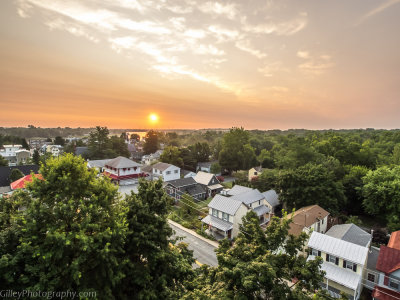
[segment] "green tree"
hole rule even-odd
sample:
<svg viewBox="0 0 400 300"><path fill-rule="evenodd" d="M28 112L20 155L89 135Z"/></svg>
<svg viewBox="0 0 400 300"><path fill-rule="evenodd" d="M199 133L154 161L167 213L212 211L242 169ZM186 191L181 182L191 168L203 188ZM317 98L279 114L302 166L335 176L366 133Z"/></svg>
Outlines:
<svg viewBox="0 0 400 300"><path fill-rule="evenodd" d="M199 142L191 146L189 146L189 150L191 151L193 157L196 161L197 163L200 162L208 162L210 158L211 152L211 150L208 144L208 143L205 142L201 143Z"/></svg>
<svg viewBox="0 0 400 300"><path fill-rule="evenodd" d="M211 165L210 169L211 173L216 174L220 174L221 172L221 165L220 167L219 163L215 163Z"/></svg>
<svg viewBox="0 0 400 300"><path fill-rule="evenodd" d="M116 136L112 136L109 140L107 144L107 148L106 153L107 153L107 157L113 157L120 156L129 157L130 155L127 145L124 139L120 137Z"/></svg>
<svg viewBox="0 0 400 300"><path fill-rule="evenodd" d="M99 298L112 299L112 290L116 284L123 277L122 268L124 261L121 255L126 229L122 206L119 201L117 189L107 178L97 178L94 171L88 170L83 159L68 154L57 159L50 159L40 171L45 180L36 179L28 187L29 193L18 193L15 197L17 202L26 197L25 203L26 209L16 217L20 228L16 232L19 236L19 241L10 252L1 254L0 272L2 287L15 288L30 290L55 290L96 291ZM3 237L4 226L1 233Z"/></svg>
<svg viewBox="0 0 400 300"><path fill-rule="evenodd" d="M153 153L157 151L159 146L159 133L153 130L149 130L146 135L145 137L145 141L143 146L143 150L145 154L149 154Z"/></svg>
<svg viewBox="0 0 400 300"><path fill-rule="evenodd" d="M183 167L183 160L181 157L181 153L179 149L177 147L173 146L167 146L163 151L163 152L160 157L160 161L163 162L167 163L172 164L179 167Z"/></svg>
<svg viewBox="0 0 400 300"><path fill-rule="evenodd" d="M363 180L361 179L368 173L368 168L361 166L347 166L348 172L344 177L342 181L345 195L347 199L347 203L346 210L353 214L363 214L364 212L362 204L364 199L362 195Z"/></svg>
<svg viewBox="0 0 400 300"><path fill-rule="evenodd" d="M395 146L394 147L392 155L392 163L398 165L400 165L400 144L398 144Z"/></svg>
<svg viewBox="0 0 400 300"><path fill-rule="evenodd" d="M15 168L13 169L12 169L10 173L9 178L10 183L15 181L25 176L19 169Z"/></svg>
<svg viewBox="0 0 400 300"><path fill-rule="evenodd" d="M8 166L8 160L6 160L1 154L0 156L0 166Z"/></svg>
<svg viewBox="0 0 400 300"><path fill-rule="evenodd" d="M219 163L223 169L225 169L230 172L243 169L248 169L255 164L256 160L255 154L254 150L249 143L249 133L242 128L232 128L229 132L224 135L223 140L222 148L219 154Z"/></svg>
<svg viewBox="0 0 400 300"><path fill-rule="evenodd" d="M59 145L64 146L65 144L65 140L60 136L56 136L54 141L54 145Z"/></svg>
<svg viewBox="0 0 400 300"><path fill-rule="evenodd" d="M134 133L130 135L130 139L135 141L138 142L140 141L140 136L138 134Z"/></svg>
<svg viewBox="0 0 400 300"><path fill-rule="evenodd" d="M385 166L374 170L370 170L363 179L364 187L363 185L362 192L364 199L363 204L367 213L374 215L384 215L388 223L388 227L391 231L400 230L400 166L396 166L391 168Z"/></svg>
<svg viewBox="0 0 400 300"><path fill-rule="evenodd" d="M318 256L315 260L308 260L302 255L297 254L302 251L308 236L304 232L298 237L288 236L288 230L291 220L286 217L282 222L275 216L265 232L260 228L258 218L254 212L249 212L243 219L241 231L232 246L228 240L221 241L217 251L218 267L210 267L204 266L196 271L197 275L194 280L188 284L188 292L184 295L184 299L323 299L332 299L320 288L320 284L323 280L323 273L318 269L322 261ZM293 278L297 279L296 284L291 283Z"/></svg>
<svg viewBox="0 0 400 300"><path fill-rule="evenodd" d="M39 165L40 163L40 155L38 150L36 149L35 149L32 156L32 160L35 165Z"/></svg>
<svg viewBox="0 0 400 300"><path fill-rule="evenodd" d="M194 261L191 253L183 243L176 245L177 240L171 238L172 230L167 222L168 208L168 199L163 190L161 180L153 182L142 180L139 185L138 194L131 194L124 199L128 210L127 215L128 230L124 250L128 262L124 266L124 277L115 289L117 299L180 299L184 292L184 281L191 279L193 274L192 265Z"/></svg>
<svg viewBox="0 0 400 300"><path fill-rule="evenodd" d="M109 136L109 131L107 127L104 127L96 126L95 130L91 131L89 137L88 145L89 157L92 159L104 159L108 157L106 157L107 145L109 141L108 134Z"/></svg>
<svg viewBox="0 0 400 300"><path fill-rule="evenodd" d="M290 169L281 171L277 179L276 186L280 193L280 200L286 205L287 209L299 208L310 205L317 204L327 210L332 214L337 214L340 208L344 207L345 203L345 199L343 186L341 182L336 181L334 173L328 170L322 165L316 165L310 163L296 169Z"/></svg>
<svg viewBox="0 0 400 300"><path fill-rule="evenodd" d="M362 224L362 222L358 216L356 216L350 215L347 219L345 223L348 224L353 224L357 226L361 226Z"/></svg>

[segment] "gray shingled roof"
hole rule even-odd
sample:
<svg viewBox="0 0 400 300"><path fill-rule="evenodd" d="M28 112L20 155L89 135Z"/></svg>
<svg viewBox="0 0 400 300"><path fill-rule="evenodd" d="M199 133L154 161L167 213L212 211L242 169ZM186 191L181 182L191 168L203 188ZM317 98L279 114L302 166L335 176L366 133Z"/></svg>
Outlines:
<svg viewBox="0 0 400 300"><path fill-rule="evenodd" d="M106 165L115 168L124 168L139 167L142 165L140 164L139 164L125 157L120 156L118 157L113 159L107 162Z"/></svg>
<svg viewBox="0 0 400 300"><path fill-rule="evenodd" d="M368 245L371 239L371 234L368 233L354 224L344 224L340 225L336 225L329 229L325 234L339 239L359 245L365 247Z"/></svg>
<svg viewBox="0 0 400 300"><path fill-rule="evenodd" d="M265 214L269 212L270 212L270 208L264 205L261 205L253 209L253 210L257 215L258 216L264 215Z"/></svg>
<svg viewBox="0 0 400 300"><path fill-rule="evenodd" d="M250 189L250 191L232 196L231 198L242 202L247 205L256 201L263 200L265 196L256 189Z"/></svg>
<svg viewBox="0 0 400 300"><path fill-rule="evenodd" d="M160 162L157 163L151 166L155 169L157 169L161 171L162 172L169 168L170 167L174 165L166 163Z"/></svg>
<svg viewBox="0 0 400 300"><path fill-rule="evenodd" d="M109 161L111 160L109 159L104 159L102 160L89 160L88 163L87 162L89 168L93 168L95 167L100 168L104 168L105 164Z"/></svg>
<svg viewBox="0 0 400 300"><path fill-rule="evenodd" d="M196 182L193 178L194 177L189 177L187 178L182 178L174 180L172 180L168 181L166 185L171 185L175 187L181 187L189 185L193 185L197 183Z"/></svg>
<svg viewBox="0 0 400 300"><path fill-rule="evenodd" d="M209 208L213 208L222 212L224 212L230 215L235 215L236 212L242 204L242 202L234 199L231 197L227 197L220 195L216 195L211 201L208 205Z"/></svg>
<svg viewBox="0 0 400 300"><path fill-rule="evenodd" d="M368 269L376 271L376 265L378 258L380 250L381 249L372 246L369 251L368 253L367 266Z"/></svg>
<svg viewBox="0 0 400 300"><path fill-rule="evenodd" d="M273 207L274 207L280 204L278 195L275 190L270 190L262 193L268 203Z"/></svg>
<svg viewBox="0 0 400 300"><path fill-rule="evenodd" d="M254 190L251 188L238 185L236 185L232 187L233 188L229 190L227 194L231 196L232 196L248 192Z"/></svg>

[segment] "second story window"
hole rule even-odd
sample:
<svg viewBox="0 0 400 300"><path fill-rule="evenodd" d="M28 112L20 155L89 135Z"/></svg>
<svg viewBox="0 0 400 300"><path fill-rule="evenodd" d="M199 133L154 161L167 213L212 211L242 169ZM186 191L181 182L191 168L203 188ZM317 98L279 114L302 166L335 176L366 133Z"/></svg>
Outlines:
<svg viewBox="0 0 400 300"><path fill-rule="evenodd" d="M229 221L229 215L226 213L222 213L222 219L226 221Z"/></svg>
<svg viewBox="0 0 400 300"><path fill-rule="evenodd" d="M369 273L368 272L367 280L371 282L375 282L375 274Z"/></svg>
<svg viewBox="0 0 400 300"><path fill-rule="evenodd" d="M393 288L394 289L399 290L399 281L391 278L389 280L389 287Z"/></svg>
<svg viewBox="0 0 400 300"><path fill-rule="evenodd" d="M212 209L212 214L214 217L218 217L218 211L216 209Z"/></svg>
<svg viewBox="0 0 400 300"><path fill-rule="evenodd" d="M326 261L328 261L334 264L338 265L339 263L339 258L332 255L326 254Z"/></svg>
<svg viewBox="0 0 400 300"><path fill-rule="evenodd" d="M311 249L311 255L316 256L321 256L321 252L315 249Z"/></svg>
<svg viewBox="0 0 400 300"><path fill-rule="evenodd" d="M174 170L174 173L177 174L178 172L178 170Z"/></svg>
<svg viewBox="0 0 400 300"><path fill-rule="evenodd" d="M355 271L353 272L357 272L357 264L343 260L343 268L345 268Z"/></svg>
<svg viewBox="0 0 400 300"><path fill-rule="evenodd" d="M166 174L169 175L171 174L171 171L167 171Z"/></svg>

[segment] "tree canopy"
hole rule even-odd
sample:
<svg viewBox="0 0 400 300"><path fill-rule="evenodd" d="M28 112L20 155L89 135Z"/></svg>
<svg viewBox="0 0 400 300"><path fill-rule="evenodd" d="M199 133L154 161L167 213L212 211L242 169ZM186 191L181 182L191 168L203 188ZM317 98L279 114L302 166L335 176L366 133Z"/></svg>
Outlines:
<svg viewBox="0 0 400 300"><path fill-rule="evenodd" d="M145 154L149 154L153 153L157 151L159 147L159 136L158 132L153 130L150 130L146 133L145 140L143 147L143 150Z"/></svg>

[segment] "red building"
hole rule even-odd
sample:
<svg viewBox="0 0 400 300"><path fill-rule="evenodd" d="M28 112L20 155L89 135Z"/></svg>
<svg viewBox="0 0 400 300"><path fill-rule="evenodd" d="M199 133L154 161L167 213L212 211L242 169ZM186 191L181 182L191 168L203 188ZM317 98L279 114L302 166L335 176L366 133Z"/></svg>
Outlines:
<svg viewBox="0 0 400 300"><path fill-rule="evenodd" d="M110 160L105 164L104 169L104 174L109 177L114 181L121 185L133 184L133 183L137 182L138 178L147 176L141 170L142 165L135 162L125 157L120 156Z"/></svg>

